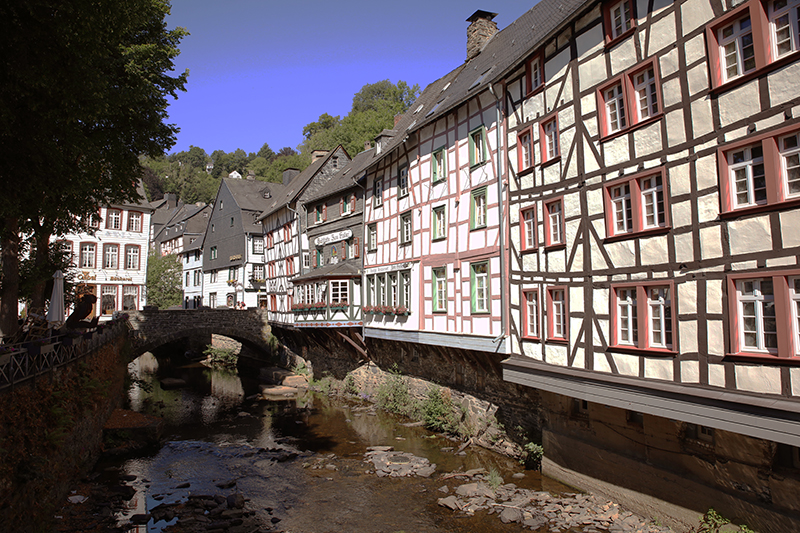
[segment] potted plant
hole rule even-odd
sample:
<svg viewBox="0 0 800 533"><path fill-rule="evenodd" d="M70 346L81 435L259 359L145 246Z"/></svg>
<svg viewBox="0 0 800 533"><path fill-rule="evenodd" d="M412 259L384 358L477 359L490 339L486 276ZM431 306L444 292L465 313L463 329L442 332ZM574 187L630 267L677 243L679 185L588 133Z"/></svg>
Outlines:
<svg viewBox="0 0 800 533"><path fill-rule="evenodd" d="M400 305L395 308L395 314L405 316L409 315L410 313L407 307L403 306L404 305Z"/></svg>
<svg viewBox="0 0 800 533"><path fill-rule="evenodd" d="M48 339L43 339L41 340L33 341L24 345L27 350L29 354L36 356L36 355L45 354L51 352L53 349L54 344Z"/></svg>

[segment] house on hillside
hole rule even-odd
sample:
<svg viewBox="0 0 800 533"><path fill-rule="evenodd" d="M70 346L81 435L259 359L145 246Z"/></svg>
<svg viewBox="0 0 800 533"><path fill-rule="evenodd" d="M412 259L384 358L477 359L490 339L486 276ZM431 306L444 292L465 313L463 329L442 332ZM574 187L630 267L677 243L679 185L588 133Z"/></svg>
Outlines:
<svg viewBox="0 0 800 533"><path fill-rule="evenodd" d="M306 233L308 213L304 211L305 199L315 194L351 160L343 147L339 146L332 151L313 151L311 164L301 172L291 169L284 171L282 188L272 197L258 219L262 227L264 243L264 262L266 266L265 284L266 304L270 322L278 326L294 325L295 319L293 311L293 279L311 269L310 247Z"/></svg>
<svg viewBox="0 0 800 533"><path fill-rule="evenodd" d="M202 263L203 275L203 305L210 307L258 307L264 300L265 293L263 281L266 277L263 253L263 234L261 225L258 221L259 215L271 202L274 192L282 189L281 185L261 181L223 178L213 205L203 243Z"/></svg>
<svg viewBox="0 0 800 533"><path fill-rule="evenodd" d="M363 341L361 337L362 315L362 272L363 212L365 193L365 169L373 160L375 149L369 149L360 153L315 193L304 200L302 210L307 216L306 235L310 253L310 267L292 280L294 286L293 309L295 327L340 328L342 337L349 340L359 350L363 350Z"/></svg>
<svg viewBox="0 0 800 533"><path fill-rule="evenodd" d="M101 207L97 215L88 221L89 231L66 235L58 238L72 254L72 262L77 271L75 279L78 294L93 294L98 298L93 314L108 319L116 312L139 310L146 304L145 286L147 267L148 240L150 232L150 220L153 210L145 198L144 189L140 181L137 189L142 201Z"/></svg>

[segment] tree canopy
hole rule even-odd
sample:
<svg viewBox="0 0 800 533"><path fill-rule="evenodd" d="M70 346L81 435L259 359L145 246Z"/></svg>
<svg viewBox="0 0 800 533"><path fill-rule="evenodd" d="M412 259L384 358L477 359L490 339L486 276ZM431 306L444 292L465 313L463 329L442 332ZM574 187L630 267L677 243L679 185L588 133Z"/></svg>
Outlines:
<svg viewBox="0 0 800 533"><path fill-rule="evenodd" d="M182 285L181 281L182 266L176 253L162 256L152 251L148 257L146 284L146 296L148 305L154 305L160 308L165 309L171 306L182 304Z"/></svg>
<svg viewBox="0 0 800 533"><path fill-rule="evenodd" d="M180 27L169 31L164 21L170 6L165 0L73 0L69 2L42 0L35 2L5 2L0 5L0 79L0 153L3 193L0 197L0 246L2 250L2 286L0 290L0 333L9 335L16 327L16 310L19 293L19 256L21 235L33 235L37 255L44 261L49 255L49 237L77 229L80 218L97 212L99 206L136 200L136 185L141 177L140 154L158 156L174 144L177 128L166 123L168 100L185 88L188 72L173 75L174 59L179 54L178 43L188 33Z"/></svg>

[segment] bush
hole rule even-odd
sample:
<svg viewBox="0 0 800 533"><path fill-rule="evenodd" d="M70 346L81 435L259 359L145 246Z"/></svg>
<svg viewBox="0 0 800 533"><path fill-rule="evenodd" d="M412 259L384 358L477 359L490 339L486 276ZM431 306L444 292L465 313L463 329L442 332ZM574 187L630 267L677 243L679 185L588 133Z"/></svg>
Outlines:
<svg viewBox="0 0 800 533"><path fill-rule="evenodd" d="M419 410L416 402L411 395L407 383L397 368L395 364L390 371L388 377L378 388L376 395L376 402L379 408L383 409L390 412L406 416L413 416Z"/></svg>
<svg viewBox="0 0 800 533"><path fill-rule="evenodd" d="M451 396L439 387L434 387L428 390L427 398L421 404L422 416L426 426L432 430L458 435L463 414L462 410L452 400Z"/></svg>
<svg viewBox="0 0 800 533"><path fill-rule="evenodd" d="M203 353L209 357L209 361L211 366L216 368L235 369L238 362L238 356L235 351L230 349L216 348L209 344Z"/></svg>

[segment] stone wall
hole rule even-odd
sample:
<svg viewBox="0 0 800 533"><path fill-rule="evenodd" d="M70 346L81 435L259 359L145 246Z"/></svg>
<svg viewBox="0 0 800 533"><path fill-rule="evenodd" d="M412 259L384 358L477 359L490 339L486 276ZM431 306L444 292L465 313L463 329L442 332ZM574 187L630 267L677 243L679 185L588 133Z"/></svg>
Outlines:
<svg viewBox="0 0 800 533"><path fill-rule="evenodd" d="M83 358L43 375L0 395L0 447L3 451L0 463L0 523L13 525L17 532L44 531L55 510L63 501L72 482L86 473L94 464L102 449L102 427L122 397L130 348L125 328L120 328L105 344L96 347Z"/></svg>

